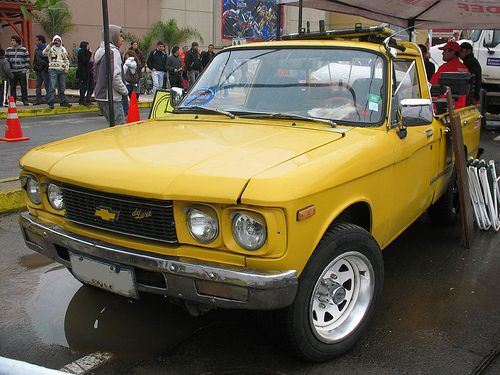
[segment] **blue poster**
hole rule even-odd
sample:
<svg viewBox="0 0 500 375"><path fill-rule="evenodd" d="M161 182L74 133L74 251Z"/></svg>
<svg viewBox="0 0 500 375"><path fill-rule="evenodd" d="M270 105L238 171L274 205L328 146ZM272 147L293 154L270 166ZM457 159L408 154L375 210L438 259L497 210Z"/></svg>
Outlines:
<svg viewBox="0 0 500 375"><path fill-rule="evenodd" d="M222 39L228 39L239 38L256 41L267 41L276 39L277 29L277 12L278 6L275 0L223 0L222 17Z"/></svg>

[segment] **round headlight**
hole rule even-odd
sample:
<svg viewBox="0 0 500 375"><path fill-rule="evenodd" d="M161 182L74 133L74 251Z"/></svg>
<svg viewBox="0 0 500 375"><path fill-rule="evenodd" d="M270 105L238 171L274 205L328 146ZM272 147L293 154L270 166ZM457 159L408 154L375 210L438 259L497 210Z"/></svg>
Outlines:
<svg viewBox="0 0 500 375"><path fill-rule="evenodd" d="M198 209L194 208L190 208L187 213L187 223L188 229L192 236L199 242L205 244L212 242L218 235L219 230L218 219Z"/></svg>
<svg viewBox="0 0 500 375"><path fill-rule="evenodd" d="M237 243L243 248L247 250L257 250L263 246L267 237L267 230L265 224L244 213L239 212L233 215L232 232Z"/></svg>
<svg viewBox="0 0 500 375"><path fill-rule="evenodd" d="M64 203L62 193L62 191L60 187L52 183L49 183L47 187L47 194L48 200L50 204L54 209L59 211L64 209Z"/></svg>
<svg viewBox="0 0 500 375"><path fill-rule="evenodd" d="M37 205L41 204L41 198L40 187L38 182L35 178L31 177L28 177L25 188L27 194L32 203L37 204Z"/></svg>

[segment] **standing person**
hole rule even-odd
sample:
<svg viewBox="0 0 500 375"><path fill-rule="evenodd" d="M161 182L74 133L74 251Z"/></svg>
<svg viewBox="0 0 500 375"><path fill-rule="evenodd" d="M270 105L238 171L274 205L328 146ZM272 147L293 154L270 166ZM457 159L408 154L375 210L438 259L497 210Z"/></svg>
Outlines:
<svg viewBox="0 0 500 375"><path fill-rule="evenodd" d="M214 58L215 54L214 49L214 45L209 43L208 50L201 53L201 59L202 69L205 69L209 62Z"/></svg>
<svg viewBox="0 0 500 375"><path fill-rule="evenodd" d="M120 26L109 24L109 38L110 58L112 81L112 101L114 109L114 121L115 125L125 124L125 120L122 102L124 97L128 94L127 89L123 80L122 69L122 62L120 48L123 42L122 34L122 30ZM111 124L109 107L110 103L108 97L108 78L106 72L105 49L104 41L101 41L100 47L96 50L94 58L95 62L95 97L100 110Z"/></svg>
<svg viewBox="0 0 500 375"><path fill-rule="evenodd" d="M477 102L479 102L479 93L481 89L482 73L482 69L480 64L478 60L474 56L471 44L467 42L463 42L460 46L460 57L465 65L472 74L474 74L474 84L473 99Z"/></svg>
<svg viewBox="0 0 500 375"><path fill-rule="evenodd" d="M23 104L27 106L29 105L28 99L27 82L26 74L30 64L30 57L29 53L25 47L21 46L21 39L18 35L11 36L11 46L6 49L5 57L9 63L13 76L10 82L11 90L11 95L17 102L17 82L20 83L22 99Z"/></svg>
<svg viewBox="0 0 500 375"><path fill-rule="evenodd" d="M183 84L184 84L183 88L186 89L188 81L187 80L187 71L185 67L185 56L189 49L188 46L183 46L182 50L179 55L181 58L182 59L183 71L182 75L183 79Z"/></svg>
<svg viewBox="0 0 500 375"><path fill-rule="evenodd" d="M50 88L47 100L50 109L54 109L55 89L57 83L60 102L60 107L71 107L67 100L65 93L66 86L65 83L65 79L69 69L69 56L67 51L62 44L62 40L59 35L55 35L53 38L51 43L47 45L43 51L43 55L49 57L49 64Z"/></svg>
<svg viewBox="0 0 500 375"><path fill-rule="evenodd" d="M192 42L192 48L186 53L185 62L187 72L188 80L188 88L192 87L192 86L198 77L201 70L202 70L202 66L201 62L200 57L199 47L197 42Z"/></svg>
<svg viewBox="0 0 500 375"><path fill-rule="evenodd" d="M468 68L459 60L460 50L460 45L456 42L452 41L441 47L439 47L439 50L442 50L443 59L446 63L439 67L436 73L434 74L429 82L432 84L437 84L442 72L469 72Z"/></svg>
<svg viewBox="0 0 500 375"><path fill-rule="evenodd" d="M90 60L92 53L90 45L87 41L83 41L80 43L80 47L78 51L78 65L75 77L79 79L79 104L85 106L90 106L90 103L87 102L87 98L91 98L88 94L90 88L91 70L90 72L91 67Z"/></svg>
<svg viewBox="0 0 500 375"><path fill-rule="evenodd" d="M142 71L146 64L146 60L144 55L138 46L138 42L134 40L131 44L131 49L135 52L137 59L138 63L138 67L137 68L139 71L139 78L142 78ZM141 90L141 82L140 79L136 87L136 96L138 102Z"/></svg>
<svg viewBox="0 0 500 375"><path fill-rule="evenodd" d="M427 47L423 44L418 45L422 53L423 58L424 62L424 68L425 66L427 80L430 81L432 77L435 72L435 66L429 59Z"/></svg>
<svg viewBox="0 0 500 375"><path fill-rule="evenodd" d="M178 46L172 47L172 54L168 56L166 64L166 69L169 73L171 87L175 87L184 88L182 76L183 67L182 64L182 60L180 56L180 50Z"/></svg>
<svg viewBox="0 0 500 375"><path fill-rule="evenodd" d="M167 56L164 50L166 45L161 41L157 41L157 48L150 53L148 57L147 64L148 68L153 72L151 74L153 82L153 97L158 89L163 87L165 73L165 69L166 61Z"/></svg>
<svg viewBox="0 0 500 375"><path fill-rule="evenodd" d="M5 51L0 48L0 77L2 82L0 84L0 107L4 105L8 107L8 97L7 93L8 87L8 82L13 79L13 75L10 69L10 64L5 58Z"/></svg>
<svg viewBox="0 0 500 375"><path fill-rule="evenodd" d="M135 53L133 49L129 49L125 55L125 61L123 65L123 74L125 78L125 82L128 93L128 97L124 97L123 103L124 115L126 116L128 115L129 105L128 100L131 96L131 93L136 90L137 84L139 77L136 73L139 65L138 60ZM133 78L132 81L129 77ZM130 73L131 75L127 74Z"/></svg>
<svg viewBox="0 0 500 375"><path fill-rule="evenodd" d="M50 90L49 65L49 62L47 57L43 55L43 51L46 46L46 40L44 35L37 35L35 38L35 42L36 48L34 54L33 67L36 77L36 94L35 101L32 105L38 105L42 104L41 94L42 90L42 83L45 89L45 99L47 99L48 93Z"/></svg>

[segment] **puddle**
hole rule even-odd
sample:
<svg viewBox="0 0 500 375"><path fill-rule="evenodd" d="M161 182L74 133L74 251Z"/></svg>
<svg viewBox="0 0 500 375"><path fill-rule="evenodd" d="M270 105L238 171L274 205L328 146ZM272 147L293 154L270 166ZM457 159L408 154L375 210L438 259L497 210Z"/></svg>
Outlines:
<svg viewBox="0 0 500 375"><path fill-rule="evenodd" d="M82 285L69 272L64 266L57 265L50 268L41 274L38 286L33 296L27 303L26 308L34 329L43 343L50 344L58 344L64 346L68 346L64 331L64 321L67 308L75 293Z"/></svg>
<svg viewBox="0 0 500 375"><path fill-rule="evenodd" d="M168 348L172 347L210 322L210 313L200 318L194 318L180 307L169 303L164 297L151 295L141 295L141 300L133 300L106 292L95 288L84 286L77 291L68 307L64 323L64 328L69 346L74 349L85 352L94 351L112 352L116 355L140 357L153 356Z"/></svg>
<svg viewBox="0 0 500 375"><path fill-rule="evenodd" d="M34 329L42 342L49 345L56 344L71 348L81 352L111 352L118 356L137 357L154 356L166 349L171 348L203 327L213 322L218 314L216 310L197 318L193 317L182 308L169 302L162 296L142 294L140 300L133 300L91 287L85 286L75 279L65 267L58 265L47 269L41 276L39 284L33 296L28 302L26 307ZM33 257L22 263L37 266L39 259Z"/></svg>
<svg viewBox="0 0 500 375"><path fill-rule="evenodd" d="M46 257L38 253L34 253L32 254L26 255L21 257L20 260L20 264L24 267L25 267L29 269L34 269L42 267L50 264L54 262L53 261Z"/></svg>

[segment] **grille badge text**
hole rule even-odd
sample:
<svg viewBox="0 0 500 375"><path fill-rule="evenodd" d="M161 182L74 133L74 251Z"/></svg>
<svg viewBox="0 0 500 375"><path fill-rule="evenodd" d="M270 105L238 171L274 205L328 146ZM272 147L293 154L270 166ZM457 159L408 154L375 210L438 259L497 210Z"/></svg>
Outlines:
<svg viewBox="0 0 500 375"><path fill-rule="evenodd" d="M132 213L131 215L137 220L148 218L152 217L152 211L143 211L140 209L136 208Z"/></svg>

